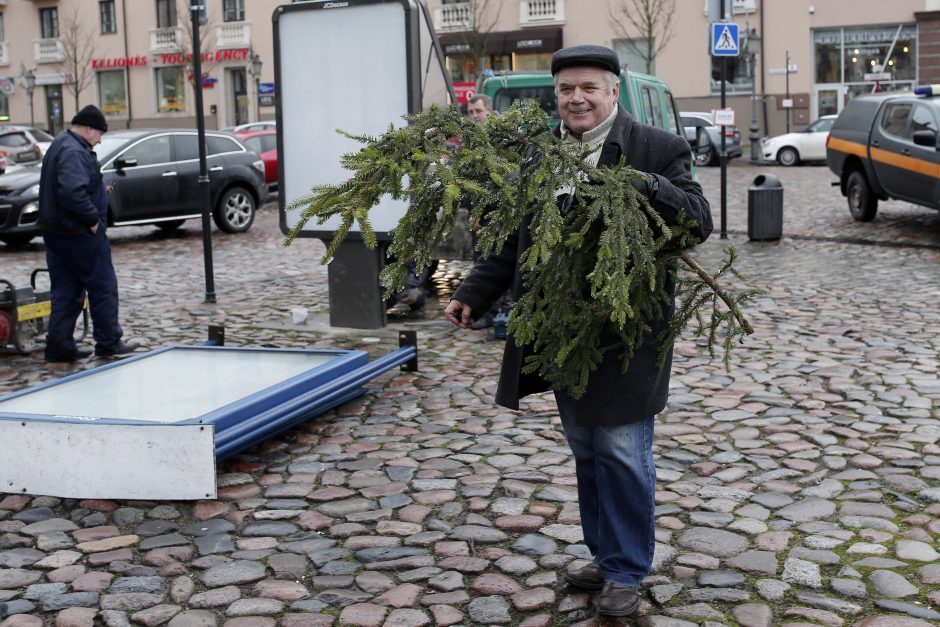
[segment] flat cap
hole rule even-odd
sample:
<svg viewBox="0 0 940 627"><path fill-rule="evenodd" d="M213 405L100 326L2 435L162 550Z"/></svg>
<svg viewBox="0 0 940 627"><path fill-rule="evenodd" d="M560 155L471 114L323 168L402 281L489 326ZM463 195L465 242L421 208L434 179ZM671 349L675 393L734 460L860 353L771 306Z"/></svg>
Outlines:
<svg viewBox="0 0 940 627"><path fill-rule="evenodd" d="M577 66L587 66L598 67L611 72L619 76L621 70L619 58L614 50L600 45L578 45L559 50L552 56L551 72L554 77L562 68Z"/></svg>

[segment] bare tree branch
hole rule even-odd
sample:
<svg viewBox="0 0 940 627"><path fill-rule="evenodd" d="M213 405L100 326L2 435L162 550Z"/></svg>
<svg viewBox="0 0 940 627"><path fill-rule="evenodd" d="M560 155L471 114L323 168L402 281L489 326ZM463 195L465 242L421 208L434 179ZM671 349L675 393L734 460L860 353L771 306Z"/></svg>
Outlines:
<svg viewBox="0 0 940 627"><path fill-rule="evenodd" d="M193 50L193 33L191 13L189 2L185 0L180 0L177 12L177 23L182 31L182 51L185 55L186 61L186 76L192 76L192 84L195 84L194 68L192 56ZM206 24L199 27L200 47L203 56L201 68L203 74L207 73L219 63L207 59L205 52L216 47L215 34L215 21L210 12Z"/></svg>
<svg viewBox="0 0 940 627"><path fill-rule="evenodd" d="M484 63L486 54L487 44L499 20L502 6L499 0L469 0L469 12L467 26L467 30L462 33L463 42L469 47L477 66L477 73L485 70Z"/></svg>
<svg viewBox="0 0 940 627"><path fill-rule="evenodd" d="M652 74L653 64L658 55L663 51L675 34L674 27L676 19L676 0L610 0L608 7L608 14L617 35L627 40L628 47L645 61L645 73Z"/></svg>
<svg viewBox="0 0 940 627"><path fill-rule="evenodd" d="M63 50L63 60L60 64L63 72L67 78L65 86L69 92L74 96L75 112L80 110L80 95L91 83L94 77L94 73L91 67L91 61L95 54L95 37L82 26L79 16L77 4L71 13L62 21L60 31L60 40Z"/></svg>

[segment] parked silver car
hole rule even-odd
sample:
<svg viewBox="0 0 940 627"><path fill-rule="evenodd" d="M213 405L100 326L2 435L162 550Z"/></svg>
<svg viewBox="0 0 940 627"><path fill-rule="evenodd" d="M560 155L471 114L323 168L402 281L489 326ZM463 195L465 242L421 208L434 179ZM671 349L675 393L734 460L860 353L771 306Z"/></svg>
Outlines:
<svg viewBox="0 0 940 627"><path fill-rule="evenodd" d="M742 157L741 136L739 129L735 126L721 127L714 125L711 112L681 112L680 116L685 132L686 138L692 146L696 164L698 166L718 165L720 148L721 134L723 127L726 139L726 150L729 158Z"/></svg>

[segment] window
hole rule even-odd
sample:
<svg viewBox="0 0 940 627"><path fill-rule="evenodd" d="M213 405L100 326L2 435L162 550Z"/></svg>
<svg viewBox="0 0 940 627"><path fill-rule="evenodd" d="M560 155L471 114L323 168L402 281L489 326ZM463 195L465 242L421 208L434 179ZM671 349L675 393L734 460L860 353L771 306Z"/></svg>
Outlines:
<svg viewBox="0 0 940 627"><path fill-rule="evenodd" d="M244 0L223 0L223 20L226 22L233 22L244 21Z"/></svg>
<svg viewBox="0 0 940 627"><path fill-rule="evenodd" d="M261 141L262 151L269 151L276 150L277 146L277 140L276 135L260 135Z"/></svg>
<svg viewBox="0 0 940 627"><path fill-rule="evenodd" d="M143 141L122 154L120 158L127 159L136 159L138 167L143 166L167 163L171 162L170 141L170 135L161 135Z"/></svg>
<svg viewBox="0 0 940 627"><path fill-rule="evenodd" d="M721 89L720 73L721 59L726 59L726 93L750 93L753 85L753 64L747 54L736 57L711 57L711 89L713 94L719 94Z"/></svg>
<svg viewBox="0 0 940 627"><path fill-rule="evenodd" d="M58 23L57 8L54 7L50 8L43 8L39 10L40 14L41 36L44 39L54 39L59 37Z"/></svg>
<svg viewBox="0 0 940 627"><path fill-rule="evenodd" d="M666 91L665 94L667 103L666 112L666 116L664 128L669 131L677 134L681 134L678 127L677 120L677 112L678 110L671 92Z"/></svg>
<svg viewBox="0 0 940 627"><path fill-rule="evenodd" d="M0 146L11 148L17 148L31 145L31 142L23 132L14 132L0 135Z"/></svg>
<svg viewBox="0 0 940 627"><path fill-rule="evenodd" d="M544 87L512 88L501 89L496 93L493 100L494 108L497 112L503 112L509 109L513 102L519 99L533 99L538 101L542 108L548 113L550 117L557 120L560 117L553 85Z"/></svg>
<svg viewBox="0 0 940 627"><path fill-rule="evenodd" d="M101 110L106 117L127 117L127 99L125 75L125 70L100 71L97 76L98 80L98 96Z"/></svg>
<svg viewBox="0 0 940 627"><path fill-rule="evenodd" d="M177 26L177 21L176 0L156 0L157 20L157 28L169 28Z"/></svg>
<svg viewBox="0 0 940 627"><path fill-rule="evenodd" d="M882 123L882 127L885 133L898 136L902 136L912 109L912 104L893 104L887 106L883 115Z"/></svg>
<svg viewBox="0 0 940 627"><path fill-rule="evenodd" d="M260 136L253 136L242 141L247 147L256 152L259 153L263 152Z"/></svg>
<svg viewBox="0 0 940 627"><path fill-rule="evenodd" d="M642 38L627 38L613 40L613 47L619 58L622 65L626 65L631 71L646 73L655 75L655 57L650 60L650 67L647 71L646 62L643 55L646 50L647 44L647 40ZM655 51L655 38L653 44Z"/></svg>
<svg viewBox="0 0 940 627"><path fill-rule="evenodd" d="M174 161L185 161L198 159L198 139L197 135L186 134L184 135L173 135Z"/></svg>
<svg viewBox="0 0 940 627"><path fill-rule="evenodd" d="M0 91L0 121L9 121L9 105L8 96Z"/></svg>
<svg viewBox="0 0 940 627"><path fill-rule="evenodd" d="M214 135L209 135L207 138L207 147L209 155L213 155L232 152L242 152L242 148L236 141L231 138Z"/></svg>
<svg viewBox="0 0 940 627"><path fill-rule="evenodd" d="M184 73L182 66L158 67L155 72L157 88L157 111L161 113L180 112L186 110Z"/></svg>
<svg viewBox="0 0 940 627"><path fill-rule="evenodd" d="M913 137L913 133L920 131L927 131L938 132L938 127L935 118L927 106L921 105L917 105L914 110L910 131L910 137Z"/></svg>
<svg viewBox="0 0 940 627"><path fill-rule="evenodd" d="M874 82L865 80L865 74L886 73L891 75L890 81L880 81L880 91L887 91L893 81L912 81L916 78L917 40L917 29L915 25L889 25L858 28L821 29L813 31L815 82L821 84L846 83L866 83L870 90ZM902 83L898 89L910 89L911 83ZM857 93L867 93L863 88Z"/></svg>
<svg viewBox="0 0 940 627"><path fill-rule="evenodd" d="M835 120L834 118L827 118L818 120L809 126L806 130L808 132L829 132Z"/></svg>
<svg viewBox="0 0 940 627"><path fill-rule="evenodd" d="M651 125L663 128L663 120L660 100L658 94L654 88L650 87L643 87L641 91L642 103L645 115L645 123Z"/></svg>
<svg viewBox="0 0 940 627"><path fill-rule="evenodd" d="M3 15L4 14L0 13L0 42L6 41L5 40L5 35L4 22Z"/></svg>
<svg viewBox="0 0 940 627"><path fill-rule="evenodd" d="M99 3L99 12L100 18L101 34L112 34L117 32L116 26L115 9L114 0L101 0Z"/></svg>

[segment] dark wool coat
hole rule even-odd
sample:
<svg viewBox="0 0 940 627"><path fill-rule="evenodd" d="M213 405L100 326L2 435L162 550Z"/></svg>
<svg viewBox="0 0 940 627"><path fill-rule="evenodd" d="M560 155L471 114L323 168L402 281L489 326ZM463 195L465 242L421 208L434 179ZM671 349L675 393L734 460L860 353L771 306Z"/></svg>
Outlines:
<svg viewBox="0 0 940 627"><path fill-rule="evenodd" d="M622 156L629 165L656 178L650 188L651 204L669 224L676 224L680 210L698 224L700 240L704 241L713 229L709 206L700 186L692 177L689 143L677 135L658 128L638 123L620 107L618 114L602 148L598 164L602 168L617 165ZM660 412L666 405L672 357L672 346L661 368L657 363L659 355L658 333L668 325L674 310L674 297L666 317L654 324L631 361L626 373L622 372L620 359L615 351L607 352L597 369L590 375L585 394L575 402L575 420L582 425L618 425L633 422ZM516 299L523 291L519 263L520 255L531 245L528 217L520 229L508 238L501 252L479 260L454 294L454 298L472 307L474 318L479 318L510 286ZM549 390L549 384L539 376L522 374L525 357L531 353L528 346L519 348L511 335L507 341L495 400L499 405L518 410L520 397Z"/></svg>

